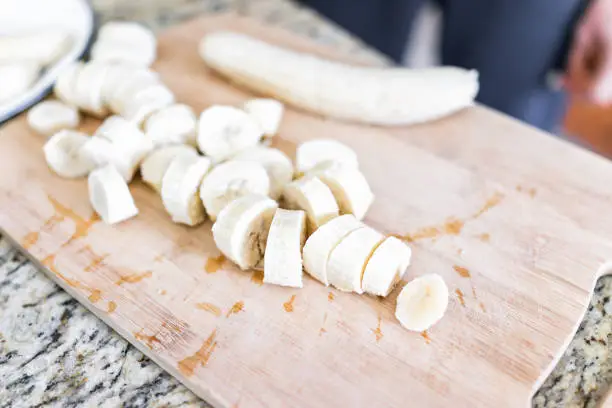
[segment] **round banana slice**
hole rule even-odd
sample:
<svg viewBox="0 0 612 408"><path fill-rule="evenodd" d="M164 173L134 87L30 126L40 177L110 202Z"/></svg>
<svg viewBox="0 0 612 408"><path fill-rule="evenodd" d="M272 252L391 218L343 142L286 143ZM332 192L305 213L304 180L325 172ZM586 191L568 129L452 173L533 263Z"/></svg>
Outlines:
<svg viewBox="0 0 612 408"><path fill-rule="evenodd" d="M115 224L133 217L138 214L138 210L134 202L127 184L119 172L113 165L109 164L91 172L88 178L88 186L90 201L94 209L100 216L103 221L108 224Z"/></svg>
<svg viewBox="0 0 612 408"><path fill-rule="evenodd" d="M204 110L200 116L198 128L197 143L199 148L205 155L210 156L214 162L220 162L229 158L244 149L257 145L263 135L263 131L256 121L245 112L234 107L228 106L217 105Z"/></svg>
<svg viewBox="0 0 612 408"><path fill-rule="evenodd" d="M156 51L154 47L142 48L136 47L130 44L119 42L104 40L104 39L96 42L93 46L91 52L91 57L92 61L126 65L136 67L150 67L156 58Z"/></svg>
<svg viewBox="0 0 612 408"><path fill-rule="evenodd" d="M105 98L110 108L113 112L121 114L125 109L124 104L136 93L150 86L156 85L160 84L159 76L153 71L146 69L130 69L128 68L119 79L113 78L104 87Z"/></svg>
<svg viewBox="0 0 612 408"><path fill-rule="evenodd" d="M160 146L176 144L186 144L195 145L196 127L197 123L195 114L192 108L186 105L180 104L174 104L161 109L149 116L146 121L144 127L146 135L152 140L155 146Z"/></svg>
<svg viewBox="0 0 612 408"><path fill-rule="evenodd" d="M156 44L156 38L152 31L144 26L135 22L121 21L109 21L101 26L98 33L98 40L115 42L128 44L141 47L147 44Z"/></svg>
<svg viewBox="0 0 612 408"><path fill-rule="evenodd" d="M83 68L84 64L80 62L75 62L62 69L58 76L53 89L54 93L60 100L69 105L77 105L76 84L80 72Z"/></svg>
<svg viewBox="0 0 612 408"><path fill-rule="evenodd" d="M172 160L177 156L181 154L190 154L196 157L198 156L197 151L193 147L185 145L174 145L170 146L165 146L155 150L146 157L141 164L140 168L143 181L160 194L163 177Z"/></svg>
<svg viewBox="0 0 612 408"><path fill-rule="evenodd" d="M395 315L403 327L409 330L420 332L428 329L442 318L447 308L449 295L447 286L441 276L434 274L428 274L415 279L406 284L398 296L397 301Z"/></svg>
<svg viewBox="0 0 612 408"><path fill-rule="evenodd" d="M362 284L362 278L364 270L368 261L376 249L385 237L374 229L364 226L353 231L347 234L330 253L327 265L327 275L329 283L340 290L350 292L363 293Z"/></svg>
<svg viewBox="0 0 612 408"><path fill-rule="evenodd" d="M284 105L278 100L263 98L249 100L243 104L243 109L254 118L264 131L265 136L271 137L277 134L284 112Z"/></svg>
<svg viewBox="0 0 612 408"><path fill-rule="evenodd" d="M133 22L122 22L117 21L104 24L100 29L98 35L98 39L92 50L92 59L128 64L139 66L150 66L154 61L156 57L156 39L152 31L141 25Z"/></svg>
<svg viewBox="0 0 612 408"><path fill-rule="evenodd" d="M394 237L387 237L377 248L368 262L364 271L362 283L362 287L365 292L374 295L386 297L391 291L395 285L403 276L410 263L411 257L411 250L405 243Z"/></svg>
<svg viewBox="0 0 612 408"><path fill-rule="evenodd" d="M339 215L339 210L335 199L330 189L317 177L305 177L305 178L294 181L286 185L283 191L282 198L288 209L300 209L306 211L308 222L308 234L311 234L327 222L335 218Z"/></svg>
<svg viewBox="0 0 612 408"><path fill-rule="evenodd" d="M194 226L200 224L205 220L206 216L202 202L198 194L198 190L201 183L202 179L211 167L211 163L209 159L198 155L184 154L178 154L170 163L162 179L161 195L164 206L174 222Z"/></svg>
<svg viewBox="0 0 612 408"><path fill-rule="evenodd" d="M332 161L348 167L358 168L358 163L357 154L349 147L335 140L329 139L318 139L303 143L297 147L296 156L296 162L297 170L302 173L306 173L319 163L327 161Z"/></svg>
<svg viewBox="0 0 612 408"><path fill-rule="evenodd" d="M248 195L233 201L222 210L212 228L213 238L218 248L227 258L231 260L244 270L256 267L261 264L265 253L268 234L272 220L278 205L275 201L267 197L259 195Z"/></svg>
<svg viewBox="0 0 612 408"><path fill-rule="evenodd" d="M101 93L104 104L110 108L110 103L114 93L118 91L118 88L125 79L125 77L132 75L137 75L134 73L140 70L125 65L108 63L108 68L102 87Z"/></svg>
<svg viewBox="0 0 612 408"><path fill-rule="evenodd" d="M139 125L153 113L174 103L175 99L174 95L164 84L155 84L147 87L136 92L126 100L123 106L123 111L120 112L125 118Z"/></svg>
<svg viewBox="0 0 612 408"><path fill-rule="evenodd" d="M49 136L63 129L71 129L79 126L80 118L78 110L72 106L69 106L57 100L47 100L36 105L28 111L27 118L28 125L38 133L45 136Z"/></svg>
<svg viewBox="0 0 612 408"><path fill-rule="evenodd" d="M83 157L80 153L81 146L89 140L89 136L83 133L70 130L61 130L50 138L45 144L43 148L46 161L49 166L54 172L63 177L70 178L74 178L86 176L89 172L95 168L95 164Z"/></svg>
<svg viewBox="0 0 612 408"><path fill-rule="evenodd" d="M351 232L365 226L352 215L342 215L328 222L316 230L307 240L303 248L303 255L304 269L313 277L325 285L329 285L327 274L327 265L330 254L342 239Z"/></svg>
<svg viewBox="0 0 612 408"><path fill-rule="evenodd" d="M270 181L268 176L264 167L259 164L252 162L230 161L221 164L213 168L211 172L205 177L200 188L200 196L207 212L210 218L214 221L225 206L234 200L245 195L256 194L265 196L269 194Z"/></svg>
<svg viewBox="0 0 612 408"><path fill-rule="evenodd" d="M102 95L102 91L109 65L100 63L95 63L91 62L83 65L76 75L74 89L74 95L77 106L86 112L96 117L101 118L105 117L109 113Z"/></svg>
<svg viewBox="0 0 612 408"><path fill-rule="evenodd" d="M284 286L295 287L302 288L302 248L304 244L306 231L305 214L303 211L277 209L271 224L267 240L264 258L264 283L269 283Z"/></svg>
<svg viewBox="0 0 612 408"><path fill-rule="evenodd" d="M29 89L38 78L41 68L36 61L30 60L24 60L22 61L15 61L0 65L0 102L8 101L19 96Z"/></svg>
<svg viewBox="0 0 612 408"><path fill-rule="evenodd" d="M235 161L240 161L255 162L261 164L266 170L270 179L270 197L274 199L279 199L285 186L292 181L294 170L292 162L288 156L278 149L262 146L255 146L242 151L231 159Z"/></svg>

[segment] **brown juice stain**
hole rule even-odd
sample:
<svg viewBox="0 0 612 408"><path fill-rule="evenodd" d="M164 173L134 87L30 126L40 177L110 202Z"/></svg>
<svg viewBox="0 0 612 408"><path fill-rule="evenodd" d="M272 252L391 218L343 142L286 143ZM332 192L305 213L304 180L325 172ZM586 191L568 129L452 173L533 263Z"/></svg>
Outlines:
<svg viewBox="0 0 612 408"><path fill-rule="evenodd" d="M90 263L84 268L84 272L97 272L101 267L106 266L104 263L105 259L109 256L109 254L99 255L93 251L90 245L86 245L78 252L83 252L87 253L87 256L91 258Z"/></svg>
<svg viewBox="0 0 612 408"><path fill-rule="evenodd" d="M255 270L252 275L251 278L251 282L261 286L262 284L263 286L264 272L259 270Z"/></svg>
<svg viewBox="0 0 612 408"><path fill-rule="evenodd" d="M238 301L229 309L226 315L226 317L230 317L232 314L236 314L244 310L244 302L242 301Z"/></svg>
<svg viewBox="0 0 612 408"><path fill-rule="evenodd" d="M141 341L145 343L145 344L149 349L153 349L153 344L156 343L160 343L161 345L161 342L157 337L156 335L145 335L143 332L144 329L142 329L138 332L134 332L134 336L136 339Z"/></svg>
<svg viewBox="0 0 612 408"><path fill-rule="evenodd" d="M41 260L41 264L47 268L59 278L67 284L72 287L79 288L89 292L91 294L88 298L92 303L96 303L98 301L102 298L102 292L98 289L92 288L88 286L83 284L76 280L68 278L61 273L60 273L55 264L56 254L51 254Z"/></svg>
<svg viewBox="0 0 612 408"><path fill-rule="evenodd" d="M459 235L461 232L464 226L464 221L458 219L450 218L444 225L444 232L449 235Z"/></svg>
<svg viewBox="0 0 612 408"><path fill-rule="evenodd" d="M461 305L461 306L465 307L465 303L464 296L463 292L459 289L456 289L455 292L457 295L459 301Z"/></svg>
<svg viewBox="0 0 612 408"><path fill-rule="evenodd" d="M379 342L383 337L384 336L381 330L381 318L379 315L378 320L378 324L376 328L377 329L371 329L371 331L375 334L376 340L376 342Z"/></svg>
<svg viewBox="0 0 612 408"><path fill-rule="evenodd" d="M50 195L48 195L48 199L52 205L56 213L62 220L67 218L72 220L75 225L75 230L71 237L61 246L66 246L76 239L86 237L93 225L100 221L99 216L94 212L90 218L86 219L82 217L69 208L60 203L60 202Z"/></svg>
<svg viewBox="0 0 612 408"><path fill-rule="evenodd" d="M479 217L491 209L499 204L504 197L504 195L498 192L496 192L493 196L486 201L482 208L475 213L471 218L474 219Z"/></svg>
<svg viewBox="0 0 612 408"><path fill-rule="evenodd" d="M456 265L454 265L453 268L461 277L466 278L470 278L471 276L471 275L468 269L464 267Z"/></svg>
<svg viewBox="0 0 612 408"><path fill-rule="evenodd" d="M116 283L115 281L115 285L119 286L123 284L124 283L136 283L141 281L146 278L150 278L152 275L152 271L146 271L142 273L135 273L130 275L122 276Z"/></svg>
<svg viewBox="0 0 612 408"><path fill-rule="evenodd" d="M214 273L216 272L223 267L224 262L226 261L226 257L222 254L217 257L209 257L207 260L204 268L207 273Z"/></svg>
<svg viewBox="0 0 612 408"><path fill-rule="evenodd" d="M426 344L430 344L431 342L431 338L429 336L427 331L426 330L422 332L421 333L421 338L422 336L425 340Z"/></svg>
<svg viewBox="0 0 612 408"><path fill-rule="evenodd" d="M490 240L490 234L486 233L484 233L482 234L477 235L477 236L478 239L484 242L489 242Z"/></svg>
<svg viewBox="0 0 612 408"><path fill-rule="evenodd" d="M215 340L217 332L217 329L215 329L206 340L201 347L195 354L184 359L178 362L178 367L181 373L186 376L192 376L194 372L198 365L205 366L209 360L217 344Z"/></svg>
<svg viewBox="0 0 612 408"><path fill-rule="evenodd" d="M319 331L319 336L321 336L328 331L325 328L321 327Z"/></svg>
<svg viewBox="0 0 612 408"><path fill-rule="evenodd" d="M534 198L536 196L537 192L538 191L534 188L532 188L528 190L528 193L531 198Z"/></svg>
<svg viewBox="0 0 612 408"><path fill-rule="evenodd" d="M90 289L91 294L90 295L88 298L90 302L95 303L99 301L102 297L102 292L98 289Z"/></svg>
<svg viewBox="0 0 612 408"><path fill-rule="evenodd" d="M294 306L293 304L296 298L296 295L292 295L288 301L284 303L283 304L284 310L289 313L294 311Z"/></svg>
<svg viewBox="0 0 612 408"><path fill-rule="evenodd" d="M222 313L221 309L218 307L210 303L202 302L204 303L197 303L196 306L197 308L208 312L218 317L220 317Z"/></svg>
<svg viewBox="0 0 612 408"><path fill-rule="evenodd" d="M335 296L334 296L333 292L329 292L328 295L328 301L331 302L333 301Z"/></svg>
<svg viewBox="0 0 612 408"><path fill-rule="evenodd" d="M159 294L162 295L166 295L167 291L164 289L163 289L159 291Z"/></svg>
<svg viewBox="0 0 612 408"><path fill-rule="evenodd" d="M116 302L112 301L108 302L107 311L109 314L114 312L116 310L117 306Z"/></svg>
<svg viewBox="0 0 612 408"><path fill-rule="evenodd" d="M39 232L34 231L29 233L24 237L22 242L21 245L25 250L27 250L35 245L38 241L40 236Z"/></svg>
<svg viewBox="0 0 612 408"><path fill-rule="evenodd" d="M484 304L482 303L484 302L480 302L479 305L481 309L484 313L486 313L486 309Z"/></svg>

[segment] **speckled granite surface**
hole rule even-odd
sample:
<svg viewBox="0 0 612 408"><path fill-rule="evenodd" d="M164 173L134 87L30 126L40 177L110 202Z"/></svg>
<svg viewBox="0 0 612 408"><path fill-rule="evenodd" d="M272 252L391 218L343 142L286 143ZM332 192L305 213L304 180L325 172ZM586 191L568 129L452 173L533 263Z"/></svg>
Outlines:
<svg viewBox="0 0 612 408"><path fill-rule="evenodd" d="M62 407L169 407L208 406L109 328L48 279L4 240L0 238L0 408L41 406ZM304 10L285 0L111 0L92 0L102 21L117 18L140 21L157 30L200 14L232 10L267 21L327 44L334 45L350 52L363 54L374 60L383 61L377 54L365 50L361 44L308 10ZM559 365L535 397L533 405L539 407L595 407L612 380L612 361L609 357L612 337L612 277L600 279L590 307L577 335Z"/></svg>

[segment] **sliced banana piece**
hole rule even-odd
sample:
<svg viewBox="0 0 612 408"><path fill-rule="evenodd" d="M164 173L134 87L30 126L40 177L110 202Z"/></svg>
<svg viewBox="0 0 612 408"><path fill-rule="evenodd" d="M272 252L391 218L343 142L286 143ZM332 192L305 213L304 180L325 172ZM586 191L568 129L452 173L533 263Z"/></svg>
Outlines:
<svg viewBox="0 0 612 408"><path fill-rule="evenodd" d="M198 156L197 151L193 147L185 145L172 145L170 146L164 146L155 150L146 157L141 164L140 168L143 181L153 188L156 192L161 193L161 188L163 177L171 161L177 156L181 154L190 154L195 157Z"/></svg>
<svg viewBox="0 0 612 408"><path fill-rule="evenodd" d="M198 194L198 190L202 180L211 167L211 163L209 159L201 156L185 153L183 154L178 154L170 163L162 179L161 195L164 206L174 222L194 226L200 224L205 220L206 216L202 202Z"/></svg>
<svg viewBox="0 0 612 408"><path fill-rule="evenodd" d="M149 86L136 92L125 101L123 105L123 110L119 113L130 121L140 125L153 113L174 103L175 99L174 94L162 83Z"/></svg>
<svg viewBox="0 0 612 408"><path fill-rule="evenodd" d="M126 65L136 67L150 67L155 60L156 56L156 50L150 46L144 49L128 44L104 40L98 40L93 46L91 52L91 57L92 61Z"/></svg>
<svg viewBox="0 0 612 408"><path fill-rule="evenodd" d="M257 122L245 112L237 108L230 106L217 105L204 110L200 116L198 128L197 143L199 148L205 155L210 156L214 162L221 162L233 156L242 150L257 145L263 135L263 131Z"/></svg>
<svg viewBox="0 0 612 408"><path fill-rule="evenodd" d="M200 195L207 213L213 222L226 205L240 197L252 194L262 195L264 196L268 195L270 187L270 181L267 173L264 167L257 163L252 162L232 161L228 161L213 168L203 181L200 190Z"/></svg>
<svg viewBox="0 0 612 408"><path fill-rule="evenodd" d="M277 149L263 146L255 146L242 151L232 158L232 160L239 161L255 162L261 164L266 170L270 179L270 197L274 199L279 199L285 186L292 181L294 172L293 164L289 157L281 151Z"/></svg>
<svg viewBox="0 0 612 408"><path fill-rule="evenodd" d="M100 216L103 221L108 224L115 224L133 217L138 214L138 210L134 202L127 184L119 172L113 165L110 164L99 168L91 172L88 178L88 186L90 201L94 209Z"/></svg>
<svg viewBox="0 0 612 408"><path fill-rule="evenodd" d="M31 108L27 114L27 119L28 125L38 133L45 136L49 136L63 129L71 129L77 127L80 121L79 111L73 107L56 100L48 100L40 103Z"/></svg>
<svg viewBox="0 0 612 408"><path fill-rule="evenodd" d="M267 240L264 258L264 283L276 284L277 285L302 288L302 248L304 244L306 231L305 214L303 211L277 209L271 224Z"/></svg>
<svg viewBox="0 0 612 408"><path fill-rule="evenodd" d="M270 198L260 195L248 195L233 201L222 210L212 228L213 237L218 248L227 258L231 260L244 270L256 267L263 261L269 229L278 204Z"/></svg>
<svg viewBox="0 0 612 408"><path fill-rule="evenodd" d="M76 75L74 87L74 97L76 104L79 108L92 115L99 118L103 118L109 114L108 108L106 107L102 92L106 76L110 66L107 64L90 62L83 65Z"/></svg>
<svg viewBox="0 0 612 408"><path fill-rule="evenodd" d="M349 214L340 216L331 220L316 230L307 240L303 248L303 257L304 269L313 277L325 285L329 285L327 274L327 265L330 254L342 239L351 232L365 226L353 216Z"/></svg>
<svg viewBox="0 0 612 408"><path fill-rule="evenodd" d="M158 74L148 69L143 69L127 68L119 78L110 78L104 88L105 98L111 110L116 113L121 114L125 109L125 103L137 93L146 88L152 86L157 85L161 83Z"/></svg>
<svg viewBox="0 0 612 408"><path fill-rule="evenodd" d="M156 58L156 39L152 31L141 25L133 22L114 21L104 24L100 29L98 35L98 39L91 52L93 60L109 61L110 62L128 64L136 66L150 66Z"/></svg>
<svg viewBox="0 0 612 408"><path fill-rule="evenodd" d="M28 60L21 61L9 62L0 64L0 102L9 101L20 96L27 91L38 78L40 71L40 66L36 61Z"/></svg>
<svg viewBox="0 0 612 408"><path fill-rule="evenodd" d="M174 104L161 109L149 116L146 121L144 127L146 135L152 140L155 146L160 146L178 144L185 144L196 145L196 127L197 123L195 114L192 108L183 104Z"/></svg>
<svg viewBox="0 0 612 408"><path fill-rule="evenodd" d="M109 21L101 26L98 33L98 40L111 41L119 43L126 43L137 47L141 47L147 44L156 44L156 38L152 31L139 23L127 21Z"/></svg>
<svg viewBox="0 0 612 408"><path fill-rule="evenodd" d="M306 173L319 163L329 161L337 162L341 165L349 167L358 168L358 163L357 154L349 147L333 139L317 139L302 143L297 147L296 154L296 166L298 171L302 173Z"/></svg>
<svg viewBox="0 0 612 408"><path fill-rule="evenodd" d="M265 136L271 137L277 134L284 112L284 105L277 100L264 98L260 98L256 99L251 99L244 103L243 108L246 112L254 118L264 131Z"/></svg>
<svg viewBox="0 0 612 408"><path fill-rule="evenodd" d="M294 181L286 185L283 191L282 198L288 209L300 209L306 211L308 222L308 233L309 235L330 220L336 218L339 214L338 206L334 197L330 189L319 178L310 176Z"/></svg>
<svg viewBox="0 0 612 408"><path fill-rule="evenodd" d="M78 76L83 68L84 64L80 62L75 62L63 68L56 80L53 90L58 99L69 105L76 106L77 104L76 85Z"/></svg>
<svg viewBox="0 0 612 408"><path fill-rule="evenodd" d="M89 136L83 133L71 130L61 130L50 138L44 145L43 149L46 161L49 166L54 172L63 177L70 178L76 178L85 176L96 167L94 163L81 155L81 147L89 140Z"/></svg>
<svg viewBox="0 0 612 408"><path fill-rule="evenodd" d="M34 61L41 66L46 66L56 61L68 52L72 43L72 39L68 32L61 30L51 30L50 29L21 35L7 36L0 36L0 64L22 60L30 60Z"/></svg>
<svg viewBox="0 0 612 408"><path fill-rule="evenodd" d="M387 296L391 291L395 285L403 276L410 263L411 257L411 249L404 243L400 240L394 237L387 237L377 248L369 260L364 271L362 283L362 287L365 292L373 295L382 296Z"/></svg>
<svg viewBox="0 0 612 408"><path fill-rule="evenodd" d="M367 226L363 226L347 234L330 253L327 265L327 275L329 283L340 290L350 292L363 293L362 284L362 277L368 261L376 249L385 238L382 234Z"/></svg>
<svg viewBox="0 0 612 408"><path fill-rule="evenodd" d="M421 332L428 329L442 318L447 308L449 295L447 286L442 277L436 274L428 274L415 279L406 284L398 296L397 301L395 315L403 327L409 330Z"/></svg>

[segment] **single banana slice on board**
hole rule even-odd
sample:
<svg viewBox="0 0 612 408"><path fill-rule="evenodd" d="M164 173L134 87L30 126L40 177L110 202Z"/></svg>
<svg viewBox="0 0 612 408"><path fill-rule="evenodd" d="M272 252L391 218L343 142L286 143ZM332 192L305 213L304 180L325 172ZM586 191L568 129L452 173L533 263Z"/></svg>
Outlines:
<svg viewBox="0 0 612 408"><path fill-rule="evenodd" d="M154 61L156 57L156 39L152 31L141 25L133 22L114 21L106 23L100 28L97 41L92 49L92 59L132 65L137 66L150 66Z"/></svg>
<svg viewBox="0 0 612 408"><path fill-rule="evenodd" d="M373 295L382 296L387 296L391 291L395 285L403 276L410 263L411 257L411 249L402 241L394 237L387 237L377 248L368 262L365 269L362 282L362 287L365 292Z"/></svg>
<svg viewBox="0 0 612 408"><path fill-rule="evenodd" d="M80 72L83 68L84 64L80 62L75 62L63 68L56 80L53 90L58 99L69 105L73 106L77 106L76 83Z"/></svg>
<svg viewBox="0 0 612 408"><path fill-rule="evenodd" d="M80 121L80 116L78 110L72 106L67 105L57 100L48 100L40 103L31 108L27 114L27 119L28 125L38 133L45 136L49 136L63 129L71 129L77 127Z"/></svg>
<svg viewBox="0 0 612 408"><path fill-rule="evenodd" d="M233 160L221 164L213 168L202 182L200 190L200 196L210 218L214 221L225 206L234 200L240 197L252 194L256 194L265 196L269 194L270 182L267 172L264 167L257 163L251 162L234 161Z"/></svg>
<svg viewBox="0 0 612 408"><path fill-rule="evenodd" d="M245 112L237 108L230 106L217 105L204 110L200 116L198 128L197 143L201 152L210 157L215 162L221 162L233 156L242 150L257 145L263 135L263 131L257 122Z"/></svg>
<svg viewBox="0 0 612 408"><path fill-rule="evenodd" d="M339 210L335 199L331 191L321 180L316 177L306 177L302 179L294 181L286 185L283 191L282 199L287 208L292 209L300 209L306 211L308 222L308 234L311 234L327 222L335 218L339 215Z"/></svg>
<svg viewBox="0 0 612 408"><path fill-rule="evenodd" d="M62 130L52 136L45 144L43 149L46 161L49 166L54 172L63 177L70 178L76 178L85 176L96 167L95 163L82 156L81 151L82 146L89 140L89 136L80 132L69 130Z"/></svg>
<svg viewBox="0 0 612 408"><path fill-rule="evenodd" d="M0 65L0 102L9 101L20 96L30 88L38 78L40 71L40 66L36 61L28 60L16 61Z"/></svg>
<svg viewBox="0 0 612 408"><path fill-rule="evenodd" d="M316 230L307 240L303 248L303 257L304 269L313 277L325 285L329 285L327 274L327 264L330 254L342 239L351 232L365 226L353 216L349 214L340 216L331 220Z"/></svg>
<svg viewBox="0 0 612 408"><path fill-rule="evenodd" d="M277 209L271 224L267 240L264 259L264 283L276 284L277 285L302 288L302 248L304 244L306 230L305 213L300 211Z"/></svg>
<svg viewBox="0 0 612 408"><path fill-rule="evenodd" d="M101 26L98 33L98 39L104 41L113 41L113 42L129 44L136 47L142 47L148 44L156 44L156 38L152 31L143 25L134 22L122 21L109 21Z"/></svg>
<svg viewBox="0 0 612 408"><path fill-rule="evenodd" d="M111 110L116 113L122 113L125 109L125 103L138 92L150 86L161 84L158 74L148 69L136 69L132 68L127 70L119 79L111 78L104 88L105 98Z"/></svg>
<svg viewBox="0 0 612 408"><path fill-rule="evenodd" d="M261 164L266 170L270 179L270 198L279 199L285 186L292 181L294 172L293 164L289 157L281 151L277 149L263 146L256 146L242 151L231 159L235 161L240 161L255 162Z"/></svg>
<svg viewBox="0 0 612 408"><path fill-rule="evenodd" d="M263 261L269 229L278 204L270 198L260 195L248 195L233 201L222 210L212 228L214 240L218 248L227 258L231 260L244 270L256 267Z"/></svg>
<svg viewBox="0 0 612 408"><path fill-rule="evenodd" d="M160 194L163 177L168 167L173 159L180 154L190 154L196 157L198 156L197 151L193 147L185 145L173 145L169 146L164 146L150 153L142 162L140 168L143 181Z"/></svg>
<svg viewBox="0 0 612 408"><path fill-rule="evenodd" d="M296 165L298 172L305 173L320 163L329 161L336 162L343 166L349 167L358 168L358 163L357 154L349 147L333 139L317 139L302 143L297 147L296 154Z"/></svg>
<svg viewBox="0 0 612 408"><path fill-rule="evenodd" d="M362 277L368 261L376 249L385 237L374 229L364 226L353 231L346 235L330 253L327 265L327 275L329 283L340 290L350 292L363 293L362 284Z"/></svg>
<svg viewBox="0 0 612 408"><path fill-rule="evenodd" d="M436 274L428 274L415 279L406 284L398 296L397 301L395 315L402 326L409 330L420 332L429 328L442 318L447 308L449 295L447 286L442 278Z"/></svg>
<svg viewBox="0 0 612 408"><path fill-rule="evenodd" d="M161 195L164 206L174 222L194 226L203 222L206 218L206 214L200 198L198 192L202 179L209 170L211 166L211 162L208 158L187 153L183 153L176 156L170 163L162 179Z"/></svg>
<svg viewBox="0 0 612 408"><path fill-rule="evenodd" d="M250 99L244 103L243 108L246 112L254 118L263 130L266 137L271 137L277 134L284 112L284 105L277 100L264 98Z"/></svg>
<svg viewBox="0 0 612 408"><path fill-rule="evenodd" d="M138 210L135 205L127 184L121 175L113 165L110 164L99 168L91 172L88 178L88 187L90 200L94 209L105 223L112 224L118 223L133 217L138 214Z"/></svg>
<svg viewBox="0 0 612 408"><path fill-rule="evenodd" d="M123 105L123 110L118 112L127 119L139 125L155 112L168 106L174 103L175 99L174 95L164 84L159 84L151 85L135 92L134 94L126 99Z"/></svg>
<svg viewBox="0 0 612 408"><path fill-rule="evenodd" d="M195 114L192 108L183 104L174 104L161 109L149 116L146 121L144 127L146 135L151 139L156 147L160 146L176 144L186 144L195 145L196 127L197 123Z"/></svg>
<svg viewBox="0 0 612 408"><path fill-rule="evenodd" d="M75 101L78 107L88 113L98 118L102 118L108 115L109 113L102 95L102 91L106 76L109 69L109 65L101 63L95 63L91 62L83 65L76 75L74 88L74 93Z"/></svg>

